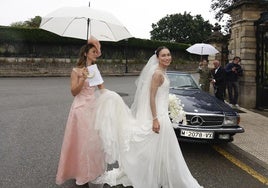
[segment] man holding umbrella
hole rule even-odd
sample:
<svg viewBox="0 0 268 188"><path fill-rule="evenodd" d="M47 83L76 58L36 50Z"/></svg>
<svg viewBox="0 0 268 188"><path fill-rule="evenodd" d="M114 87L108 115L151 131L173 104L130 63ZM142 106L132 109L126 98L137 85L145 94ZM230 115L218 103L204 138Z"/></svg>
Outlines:
<svg viewBox="0 0 268 188"><path fill-rule="evenodd" d="M208 62L205 58L203 61L199 63L199 66L197 71L199 74L200 75L199 82L200 85L202 90L208 92L209 92L210 85L211 73L209 68L208 67Z"/></svg>

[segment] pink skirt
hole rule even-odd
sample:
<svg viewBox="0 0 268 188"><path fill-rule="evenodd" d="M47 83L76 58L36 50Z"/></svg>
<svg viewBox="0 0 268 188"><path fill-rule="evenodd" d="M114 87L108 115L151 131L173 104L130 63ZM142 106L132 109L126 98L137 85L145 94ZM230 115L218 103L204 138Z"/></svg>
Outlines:
<svg viewBox="0 0 268 188"><path fill-rule="evenodd" d="M83 96L77 96L74 100L69 115L67 122L63 141L56 179L56 184L61 184L70 179L75 179L77 185L82 185L91 181L95 179L104 173L106 166L104 160L104 152L103 152L101 140L98 133L94 128L93 125L95 109L94 106L95 96L90 96L92 97L82 100Z"/></svg>

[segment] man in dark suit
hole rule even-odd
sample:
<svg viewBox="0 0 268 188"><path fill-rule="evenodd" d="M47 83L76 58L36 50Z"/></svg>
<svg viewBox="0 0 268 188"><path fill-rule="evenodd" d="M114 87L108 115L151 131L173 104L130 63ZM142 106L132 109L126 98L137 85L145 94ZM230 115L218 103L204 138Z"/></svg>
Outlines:
<svg viewBox="0 0 268 188"><path fill-rule="evenodd" d="M215 97L216 97L220 100L224 102L224 98L226 85L225 78L225 70L221 65L220 61L216 60L213 61L214 68L211 73L212 77L212 81L211 81L214 87L214 89Z"/></svg>

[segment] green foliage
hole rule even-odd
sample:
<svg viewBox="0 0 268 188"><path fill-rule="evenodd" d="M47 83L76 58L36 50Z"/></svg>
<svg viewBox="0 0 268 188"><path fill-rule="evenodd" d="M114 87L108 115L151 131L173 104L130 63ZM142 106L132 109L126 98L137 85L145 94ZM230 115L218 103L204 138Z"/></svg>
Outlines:
<svg viewBox="0 0 268 188"><path fill-rule="evenodd" d="M83 45L87 42L85 40L75 39L74 38L62 37L47 31L37 28L30 28L12 27L0 26L0 48L4 49L0 52L0 56L21 56L30 55L34 57L77 57L78 52L82 45ZM164 46L168 47L171 51L174 59L185 58L189 58L189 53L185 53L187 48L189 47L189 44L154 40L147 40L135 38L129 38L131 39L124 40L117 42L109 42L101 41L102 54L101 59L116 59L125 60L126 57L137 62L141 62L142 63L149 58L156 49L160 46Z"/></svg>
<svg viewBox="0 0 268 188"><path fill-rule="evenodd" d="M36 16L33 18L29 20L31 21L26 21L26 22L29 27L38 28L39 28L39 27L41 23L41 17L40 16Z"/></svg>
<svg viewBox="0 0 268 188"><path fill-rule="evenodd" d="M225 21L224 18L224 11L228 8L234 4L235 0L211 0L211 6L210 8L214 11L215 15L215 19L220 23L222 23L222 27L224 30L226 34L228 34L231 27L231 19L229 16Z"/></svg>
<svg viewBox="0 0 268 188"><path fill-rule="evenodd" d="M230 7L234 2L234 0L211 0L211 7L210 7L215 13L215 19L219 21L221 21L224 15L224 10Z"/></svg>
<svg viewBox="0 0 268 188"><path fill-rule="evenodd" d="M192 16L188 13L184 12L184 14L176 14L168 15L157 22L157 24L152 24L152 27L154 29L150 32L152 40L156 40L173 42L182 43L194 44L194 43L206 41L211 34L212 30L212 25L208 22L210 21L204 21L204 20L201 15Z"/></svg>
<svg viewBox="0 0 268 188"><path fill-rule="evenodd" d="M181 44L174 42L163 41L155 40L148 40L133 38L132 38L128 40L128 44L133 47L137 47L148 48L150 49L155 48L155 49L159 47L160 46L165 46L173 50L184 50L190 46L188 44L180 43Z"/></svg>
<svg viewBox="0 0 268 188"><path fill-rule="evenodd" d="M244 1L240 0L211 0L211 7L210 5L211 10L215 13L215 18L221 25L225 34L229 34L231 27L231 25L232 21L230 16L226 16L226 14L225 13L232 9L234 7L235 7L240 4L247 3L248 5L246 6L251 7L252 5L250 4L260 4L260 6L264 5L268 3L266 0L255 1L245 0Z"/></svg>
<svg viewBox="0 0 268 188"><path fill-rule="evenodd" d="M83 40L61 37L57 35L47 31L37 28L32 28L16 27L12 27L0 26L0 42L11 42L9 41L15 42L34 43L58 44L65 44L69 43L74 44L81 44L84 42Z"/></svg>
<svg viewBox="0 0 268 188"><path fill-rule="evenodd" d="M15 22L10 25L12 27L25 27L27 26L23 23L25 22L20 21L19 22Z"/></svg>
<svg viewBox="0 0 268 188"><path fill-rule="evenodd" d="M36 17L32 18L29 20L22 22L24 21L16 22L11 24L11 27L15 27L30 28L39 28L41 21L41 17L39 16L34 16Z"/></svg>

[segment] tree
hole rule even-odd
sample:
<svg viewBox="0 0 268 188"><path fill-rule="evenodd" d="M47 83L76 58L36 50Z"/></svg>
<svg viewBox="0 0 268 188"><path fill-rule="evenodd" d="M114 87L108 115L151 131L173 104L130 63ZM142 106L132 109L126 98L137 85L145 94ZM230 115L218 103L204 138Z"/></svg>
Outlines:
<svg viewBox="0 0 268 188"><path fill-rule="evenodd" d="M204 21L204 20L201 15L192 16L188 13L184 12L184 14L176 14L168 15L157 22L157 24L152 23L152 31L150 31L152 41L153 40L157 40L173 42L186 43L193 44L198 42L202 42L206 41L211 34L212 30L212 25L208 22L210 21Z"/></svg>
<svg viewBox="0 0 268 188"><path fill-rule="evenodd" d="M228 15L225 20L224 17L224 10L228 8L236 2L236 0L211 0L211 4L212 3L210 8L214 11L215 15L215 19L221 23L223 24L222 27L227 35L229 32L231 23L231 19Z"/></svg>
<svg viewBox="0 0 268 188"><path fill-rule="evenodd" d="M39 16L35 16L35 17L30 19L30 20L22 22L23 21L13 23L12 22L11 27L24 27L28 28L30 27L35 28L39 28L41 21L41 17Z"/></svg>
<svg viewBox="0 0 268 188"><path fill-rule="evenodd" d="M219 21L221 21L223 18L224 14L224 10L232 5L235 1L236 0L211 0L211 7L210 7L215 13L215 19Z"/></svg>
<svg viewBox="0 0 268 188"><path fill-rule="evenodd" d="M9 25L12 27L26 27L24 23L25 22L20 21L19 22L15 22Z"/></svg>

